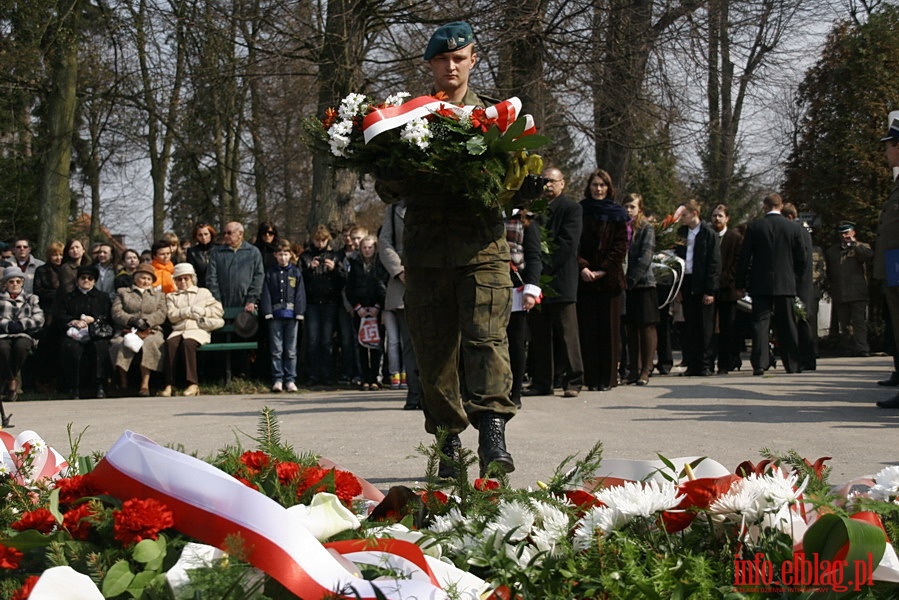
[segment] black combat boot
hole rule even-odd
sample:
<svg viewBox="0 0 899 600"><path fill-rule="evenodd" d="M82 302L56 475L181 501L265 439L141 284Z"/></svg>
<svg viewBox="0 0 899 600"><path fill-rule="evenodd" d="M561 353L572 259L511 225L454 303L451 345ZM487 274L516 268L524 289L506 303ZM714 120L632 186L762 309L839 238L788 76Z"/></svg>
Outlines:
<svg viewBox="0 0 899 600"><path fill-rule="evenodd" d="M458 477L456 465L453 461L458 461L459 457L459 451L461 448L461 440L457 434L449 434L445 439L440 452L450 460L440 458L438 469L438 477L446 479Z"/></svg>
<svg viewBox="0 0 899 600"><path fill-rule="evenodd" d="M512 456L506 449L505 434L505 427L506 419L493 413L487 413L479 419L479 445L478 454L480 466L480 476L484 478L490 465L495 463L504 473L512 473L515 468Z"/></svg>

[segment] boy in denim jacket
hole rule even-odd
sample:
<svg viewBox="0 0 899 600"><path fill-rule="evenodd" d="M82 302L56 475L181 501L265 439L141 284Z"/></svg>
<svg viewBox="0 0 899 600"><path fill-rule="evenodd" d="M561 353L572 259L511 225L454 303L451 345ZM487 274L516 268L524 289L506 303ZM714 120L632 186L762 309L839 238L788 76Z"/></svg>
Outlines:
<svg viewBox="0 0 899 600"><path fill-rule="evenodd" d="M277 262L265 272L261 302L261 312L265 319L269 321L269 335L273 381L272 392L296 392L298 321L302 320L306 309L306 298L301 269L294 264L295 257L288 240L280 239L273 254Z"/></svg>

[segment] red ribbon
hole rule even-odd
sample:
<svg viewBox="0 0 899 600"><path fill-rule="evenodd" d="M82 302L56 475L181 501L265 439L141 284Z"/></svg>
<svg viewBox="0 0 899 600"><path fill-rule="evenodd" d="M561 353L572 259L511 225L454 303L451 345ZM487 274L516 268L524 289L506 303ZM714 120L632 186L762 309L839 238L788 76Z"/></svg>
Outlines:
<svg viewBox="0 0 899 600"><path fill-rule="evenodd" d="M383 580L371 582L357 578L344 568L300 523L291 521L288 511L275 502L202 461L159 446L141 436L126 432L91 473L97 485L119 499L153 498L163 503L172 511L175 529L204 543L224 549L229 536L239 536L243 541L247 561L276 579L295 595L306 600L334 596L343 591L360 600L411 598L445 599L446 595L437 584L419 548L413 544L398 540L367 541L365 550L395 554L424 572L426 578Z"/></svg>

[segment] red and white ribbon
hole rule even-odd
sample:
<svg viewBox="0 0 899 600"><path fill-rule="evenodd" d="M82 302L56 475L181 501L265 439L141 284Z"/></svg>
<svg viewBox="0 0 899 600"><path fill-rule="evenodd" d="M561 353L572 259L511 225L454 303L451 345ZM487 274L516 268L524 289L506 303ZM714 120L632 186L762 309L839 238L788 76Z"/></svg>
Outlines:
<svg viewBox="0 0 899 600"><path fill-rule="evenodd" d="M59 452L48 446L36 432L27 429L14 437L6 431L0 431L0 460L4 470L10 474L17 483L24 485L43 479L51 479L65 475L69 465ZM30 467L22 468L30 462Z"/></svg>
<svg viewBox="0 0 899 600"><path fill-rule="evenodd" d="M423 117L442 109L451 110L461 116L468 115L477 107L469 105L458 106L431 96L420 96L398 105L375 110L364 117L363 122L363 134L365 143L382 133L405 125L415 119ZM497 125L501 132L505 132L521 113L522 103L516 96L484 109L488 118L497 120ZM534 134L536 130L531 115L525 115L527 122L523 135Z"/></svg>
<svg viewBox="0 0 899 600"><path fill-rule="evenodd" d="M244 542L248 562L272 576L298 597L310 600L336 594L344 594L348 597L374 600L378 593L389 599L445 599L448 595L437 585L417 545L390 539L367 547L370 552L394 554L393 563L401 563L417 574L414 578L367 581L352 574L295 518L276 502L205 462L159 445L145 437L127 430L92 472L99 486L118 498L153 498L166 504L173 513L176 529L207 544L224 549L227 536L238 535ZM356 556L361 548L353 547L350 552Z"/></svg>

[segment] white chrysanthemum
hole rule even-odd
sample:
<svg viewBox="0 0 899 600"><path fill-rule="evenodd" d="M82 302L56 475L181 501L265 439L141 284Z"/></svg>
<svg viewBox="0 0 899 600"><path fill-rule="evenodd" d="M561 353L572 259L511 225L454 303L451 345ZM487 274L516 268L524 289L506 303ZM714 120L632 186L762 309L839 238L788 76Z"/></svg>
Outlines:
<svg viewBox="0 0 899 600"><path fill-rule="evenodd" d="M3 462L0 462L0 476L5 476L9 475L11 471L10 470L8 466Z"/></svg>
<svg viewBox="0 0 899 600"><path fill-rule="evenodd" d="M778 510L785 505L791 505L801 500L802 494L810 481L807 476L800 485L799 476L796 472L785 476L779 471L775 471L763 478L764 489L762 493L773 509Z"/></svg>
<svg viewBox="0 0 899 600"><path fill-rule="evenodd" d="M888 501L899 495L899 466L891 466L883 469L875 475L874 479L876 483L871 488L869 494L872 499L879 500Z"/></svg>
<svg viewBox="0 0 899 600"><path fill-rule="evenodd" d="M597 494L597 498L606 505L615 508L625 514L635 516L650 517L661 511L667 510L677 506L681 498L674 483L669 481L661 482L651 481L646 483L634 482L627 482L622 485L606 488Z"/></svg>
<svg viewBox="0 0 899 600"><path fill-rule="evenodd" d="M423 118L417 118L412 120L404 126L401 132L401 139L424 150L428 148L430 144L431 134L427 120Z"/></svg>
<svg viewBox="0 0 899 600"><path fill-rule="evenodd" d="M573 537L573 543L576 549L583 550L591 547L594 543L597 531L606 536L617 528L629 522L630 516L623 513L614 507L602 506L591 508L578 522Z"/></svg>
<svg viewBox="0 0 899 600"><path fill-rule="evenodd" d="M755 491L749 487L743 485L743 479L734 483L726 493L722 495L714 502L710 505L709 510L712 514L737 517L738 519L745 515L752 519L756 519L759 508Z"/></svg>
<svg viewBox="0 0 899 600"><path fill-rule="evenodd" d="M411 94L407 92L398 92L400 93L393 94L387 97L385 104L388 106L398 106L404 103L405 98L411 97Z"/></svg>
<svg viewBox="0 0 899 600"><path fill-rule="evenodd" d="M570 526L569 516L566 512L552 505L541 502L536 502L534 507L539 525L531 534L531 539L538 550L555 554L567 537Z"/></svg>
<svg viewBox="0 0 899 600"><path fill-rule="evenodd" d="M717 499L710 507L711 513L738 516L750 522L758 521L767 515L778 513L783 509L798 501L808 482L808 477L798 486L798 475L794 474L785 477L781 472L775 471L764 475L752 474L734 483L728 492Z"/></svg>
<svg viewBox="0 0 899 600"><path fill-rule="evenodd" d="M351 93L341 101L338 111L339 116L344 119L352 119L353 117L361 114L361 109L366 100L365 96L357 93Z"/></svg>
<svg viewBox="0 0 899 600"><path fill-rule="evenodd" d="M505 540L512 541L521 541L529 535L535 522L535 517L528 505L518 501L502 502L499 508L499 512L494 520L488 524L485 530L485 535L495 534L495 543L499 543Z"/></svg>
<svg viewBox="0 0 899 600"><path fill-rule="evenodd" d="M454 506L446 514L435 517L428 529L436 533L447 533L457 531L464 528L466 521L459 508Z"/></svg>

